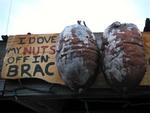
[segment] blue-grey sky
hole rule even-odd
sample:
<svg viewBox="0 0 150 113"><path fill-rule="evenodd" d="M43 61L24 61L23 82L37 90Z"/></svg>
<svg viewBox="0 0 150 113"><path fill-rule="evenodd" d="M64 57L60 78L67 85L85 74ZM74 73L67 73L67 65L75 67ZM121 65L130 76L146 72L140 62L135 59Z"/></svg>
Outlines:
<svg viewBox="0 0 150 113"><path fill-rule="evenodd" d="M85 20L89 28L94 32L103 32L105 28L113 22L115 21L119 21L123 23L135 23L142 32L145 24L145 20L148 16L150 19L150 0L0 0L0 35L4 35L5 34L10 35L21 34L25 34L29 32L37 34L44 33L58 33L62 31L64 27L68 25L75 24L77 20ZM9 10L10 6L13 6L11 7L10 16L9 14ZM8 22L8 18L9 16L9 20ZM8 29L7 27L8 24Z"/></svg>

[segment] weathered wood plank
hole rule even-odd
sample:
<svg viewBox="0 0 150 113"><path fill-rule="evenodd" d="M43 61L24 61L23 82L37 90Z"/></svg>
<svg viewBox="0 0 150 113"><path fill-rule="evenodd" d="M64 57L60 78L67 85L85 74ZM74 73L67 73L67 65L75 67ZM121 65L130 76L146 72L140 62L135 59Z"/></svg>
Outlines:
<svg viewBox="0 0 150 113"><path fill-rule="evenodd" d="M60 95L64 94L68 94L72 92L66 87L62 85L55 84L51 84L39 79L37 79L33 78L35 79L30 79L14 80L6 80L4 97L5 96L10 96L14 94L15 95L25 96L26 94L26 96L31 95L54 95L58 94Z"/></svg>
<svg viewBox="0 0 150 113"><path fill-rule="evenodd" d="M3 96L3 93L5 84L5 80L0 80L0 96Z"/></svg>
<svg viewBox="0 0 150 113"><path fill-rule="evenodd" d="M13 80L6 80L5 87L4 97L5 96L10 96L17 95L21 96L42 95L70 95L74 94L69 88L63 85L55 84L51 84L42 80L33 78L32 79L30 78L25 78L27 79ZM92 88L95 89L100 89L109 88L109 86L103 81L105 81L103 77L102 78L100 73L99 77L98 75L96 81L91 87L92 90Z"/></svg>
<svg viewBox="0 0 150 113"><path fill-rule="evenodd" d="M116 99L123 98L125 99L130 98L149 98L150 94L150 87L141 86L134 90L126 94L121 94L117 93L110 88L90 88L81 94L78 94L71 91L66 87L58 85L53 85L53 87L48 84L44 84L46 83L38 80L37 79L37 83L41 83L40 84L28 85L24 85L25 87L29 87L23 89L14 91L14 89L19 88L20 85L14 85L10 84L13 82L14 84L14 80L12 81L8 81L7 87L5 88L4 97L8 97L16 99L15 98L15 97L24 99L31 98L36 100L37 99L57 99L107 99L112 98ZM30 81L24 81L26 82L30 83L28 82ZM34 82L35 84L35 80L34 78ZM40 87L37 87L38 86ZM31 82L32 80L30 82Z"/></svg>

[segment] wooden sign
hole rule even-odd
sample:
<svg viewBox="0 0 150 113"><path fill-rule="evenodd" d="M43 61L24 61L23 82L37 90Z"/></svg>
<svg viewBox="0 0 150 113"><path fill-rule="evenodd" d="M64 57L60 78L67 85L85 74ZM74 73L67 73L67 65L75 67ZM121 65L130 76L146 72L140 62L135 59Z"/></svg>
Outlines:
<svg viewBox="0 0 150 113"><path fill-rule="evenodd" d="M37 35L22 35L10 36L8 39L6 50L6 54L4 60L2 71L2 78L7 79L11 79L30 78L39 78L47 81L48 82L55 83L64 84L59 75L57 68L56 69L55 54L56 42L58 34L39 34Z"/></svg>
<svg viewBox="0 0 150 113"><path fill-rule="evenodd" d="M145 58L146 72L142 81L141 80L141 85L144 85L149 86L150 84L150 32L143 32L142 34L144 42L144 46Z"/></svg>

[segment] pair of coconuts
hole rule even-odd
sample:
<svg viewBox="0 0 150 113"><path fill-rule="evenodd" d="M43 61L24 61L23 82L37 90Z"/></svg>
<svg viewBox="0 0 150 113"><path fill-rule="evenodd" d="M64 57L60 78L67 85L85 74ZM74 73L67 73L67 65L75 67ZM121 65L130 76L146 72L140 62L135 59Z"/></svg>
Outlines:
<svg viewBox="0 0 150 113"><path fill-rule="evenodd" d="M81 21L77 21L77 24L72 25L65 27L63 31L60 33L56 47L56 64L59 72L62 79L68 87L75 91L80 93L90 87L94 82L101 68L106 80L110 86L120 92L126 92L134 88L139 84L143 77L145 72L144 49L142 37L141 33L135 24L126 23L122 24L119 22L115 22L108 26L105 30L102 37L95 37L92 31L86 26L85 22L83 22L83 26Z"/></svg>

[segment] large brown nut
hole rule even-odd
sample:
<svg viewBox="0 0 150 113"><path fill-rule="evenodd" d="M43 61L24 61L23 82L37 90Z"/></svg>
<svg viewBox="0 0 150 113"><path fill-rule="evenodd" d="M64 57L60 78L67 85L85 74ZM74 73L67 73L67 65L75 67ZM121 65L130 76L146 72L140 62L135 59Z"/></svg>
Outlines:
<svg viewBox="0 0 150 113"><path fill-rule="evenodd" d="M108 27L104 32L103 36L104 40L103 45L104 48L103 53L103 69L105 77L108 82L112 88L116 89L118 91L123 92L127 92L132 89L136 87L139 84L143 77L145 73L145 64L144 49L142 37L141 33L138 29L136 25L132 24L122 24L119 22L115 22L109 26Z"/></svg>
<svg viewBox="0 0 150 113"><path fill-rule="evenodd" d="M59 71L62 79L68 87L75 91L80 92L87 88L91 86L95 79L98 65L98 50L96 44L96 40L94 35L91 31L85 24L83 25L82 26L80 21L78 21L78 24L73 25L65 27L63 31L60 33L59 38L56 49L57 53L56 54L56 64Z"/></svg>

